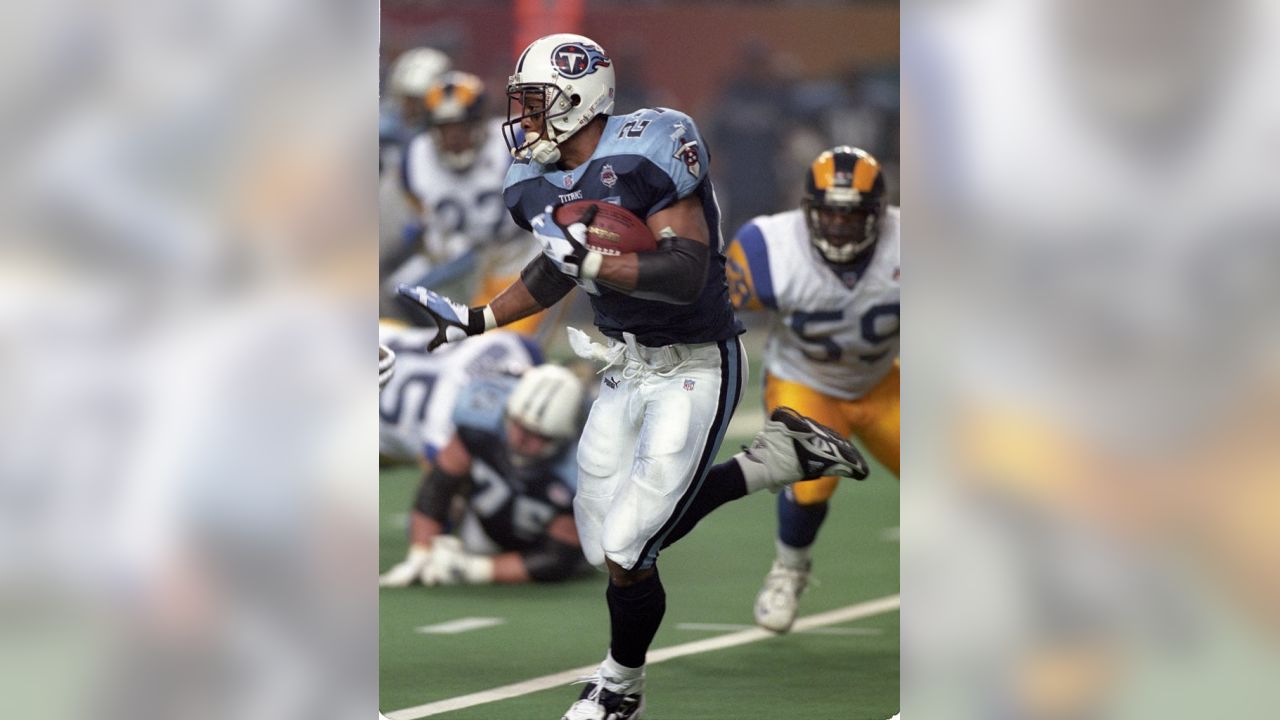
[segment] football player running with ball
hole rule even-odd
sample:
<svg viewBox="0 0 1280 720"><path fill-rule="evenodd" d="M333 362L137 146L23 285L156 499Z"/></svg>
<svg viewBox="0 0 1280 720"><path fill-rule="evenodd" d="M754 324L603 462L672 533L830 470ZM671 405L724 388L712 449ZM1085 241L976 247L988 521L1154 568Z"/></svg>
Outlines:
<svg viewBox="0 0 1280 720"><path fill-rule="evenodd" d="M749 447L721 465L712 464L748 374L725 278L718 210L709 173L709 154L691 117L670 109L643 109L624 116L611 116L615 90L613 61L597 43L580 35L556 34L534 41L521 55L508 85L509 108L506 137L517 160L507 175L504 199L515 221L538 237L544 253L524 268L520 278L484 307L464 307L419 287L400 289L443 328L437 342L461 339L514 321L557 303L576 286L588 293L599 329L610 341L607 349L571 332L577 353L606 362L600 393L590 412L577 452L578 484L574 513L584 554L593 565L607 569L611 637L607 656L562 720L635 720L643 713L644 657L665 613L665 594L656 564L659 552L689 532L700 519L724 503L761 489L778 490L796 480L827 475L866 477L866 463L844 439L789 409L777 409ZM607 254L588 249L588 227L582 220L561 227L553 216L555 206L580 200L613 202L642 219L656 240L656 251Z"/></svg>
<svg viewBox="0 0 1280 720"><path fill-rule="evenodd" d="M841 146L822 152L809 168L802 208L754 219L741 228L727 251L730 292L735 308L771 313L771 329L765 352L765 411L788 405L845 435L855 434L885 467L899 474L899 210L885 205L884 178L877 160L862 150ZM798 600L808 581L812 548L838 481L830 476L789 486L778 498L777 556L755 603L755 621L762 627L780 633L789 631L796 617Z"/></svg>

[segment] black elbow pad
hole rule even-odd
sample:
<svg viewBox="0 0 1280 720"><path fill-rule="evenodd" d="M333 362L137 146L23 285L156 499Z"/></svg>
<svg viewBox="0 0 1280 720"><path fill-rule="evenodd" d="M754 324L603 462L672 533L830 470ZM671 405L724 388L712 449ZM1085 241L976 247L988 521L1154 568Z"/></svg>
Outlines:
<svg viewBox="0 0 1280 720"><path fill-rule="evenodd" d="M566 295L575 285L574 281L559 271L545 255L538 254L522 271L520 277L532 297L543 308L550 308Z"/></svg>
<svg viewBox="0 0 1280 720"><path fill-rule="evenodd" d="M690 239L674 236L661 239L656 252L638 254L638 270L636 292L631 293L637 297L684 305L694 303L703 291L710 254L709 245Z"/></svg>

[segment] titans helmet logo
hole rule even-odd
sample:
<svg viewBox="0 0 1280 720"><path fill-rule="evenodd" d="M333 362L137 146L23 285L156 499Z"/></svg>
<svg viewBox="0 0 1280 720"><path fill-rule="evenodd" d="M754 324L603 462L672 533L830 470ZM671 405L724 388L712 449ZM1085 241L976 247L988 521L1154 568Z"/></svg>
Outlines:
<svg viewBox="0 0 1280 720"><path fill-rule="evenodd" d="M600 67L607 67L611 65L611 61L600 48L582 43L573 42L559 45L552 51L551 56L552 65L562 77L569 79L578 79L594 72Z"/></svg>

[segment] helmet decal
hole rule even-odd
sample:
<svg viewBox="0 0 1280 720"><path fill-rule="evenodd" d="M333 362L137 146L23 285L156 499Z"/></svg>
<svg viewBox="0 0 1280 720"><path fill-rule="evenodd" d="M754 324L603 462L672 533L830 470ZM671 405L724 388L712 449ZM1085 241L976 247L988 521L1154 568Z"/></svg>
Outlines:
<svg viewBox="0 0 1280 720"><path fill-rule="evenodd" d="M607 67L611 66L611 61L599 47L578 42L571 42L558 45L551 53L551 62L554 69L563 77L569 79L577 79L593 73L600 67Z"/></svg>

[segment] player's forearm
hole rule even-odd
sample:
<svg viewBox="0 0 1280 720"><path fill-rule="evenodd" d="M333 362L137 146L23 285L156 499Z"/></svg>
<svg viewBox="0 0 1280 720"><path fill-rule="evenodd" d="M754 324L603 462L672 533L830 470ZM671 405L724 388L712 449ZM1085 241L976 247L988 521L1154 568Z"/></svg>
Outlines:
<svg viewBox="0 0 1280 720"><path fill-rule="evenodd" d="M608 286L638 298L682 305L693 303L699 296L705 283L710 252L707 244L681 237L665 237L659 242L657 251L603 257L596 279Z"/></svg>
<svg viewBox="0 0 1280 720"><path fill-rule="evenodd" d="M519 552L509 551L493 557L493 569L492 582L497 583L510 584L529 583L532 579L525 566L524 560Z"/></svg>
<svg viewBox="0 0 1280 720"><path fill-rule="evenodd" d="M544 309L534 297L522 280L517 280L489 303L489 307L498 326L506 325L537 313Z"/></svg>
<svg viewBox="0 0 1280 720"><path fill-rule="evenodd" d="M432 539L444 532L443 524L433 518L428 516L415 508L410 517L410 541L412 546L426 547L430 545Z"/></svg>

